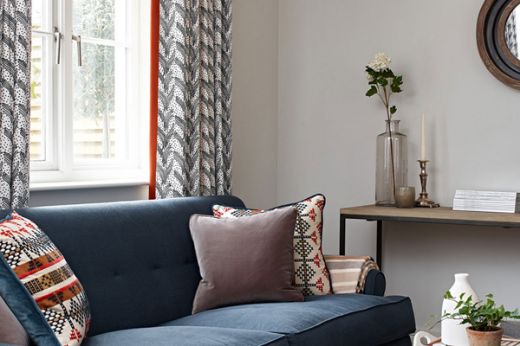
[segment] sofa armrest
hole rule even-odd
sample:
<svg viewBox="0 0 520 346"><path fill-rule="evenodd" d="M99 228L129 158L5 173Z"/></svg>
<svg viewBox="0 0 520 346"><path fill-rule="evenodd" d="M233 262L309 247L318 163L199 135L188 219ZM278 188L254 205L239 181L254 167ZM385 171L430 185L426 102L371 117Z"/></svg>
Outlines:
<svg viewBox="0 0 520 346"><path fill-rule="evenodd" d="M363 294L380 296L384 296L386 288L386 279L384 274L380 271L376 269L372 269L374 270L369 271L366 278Z"/></svg>

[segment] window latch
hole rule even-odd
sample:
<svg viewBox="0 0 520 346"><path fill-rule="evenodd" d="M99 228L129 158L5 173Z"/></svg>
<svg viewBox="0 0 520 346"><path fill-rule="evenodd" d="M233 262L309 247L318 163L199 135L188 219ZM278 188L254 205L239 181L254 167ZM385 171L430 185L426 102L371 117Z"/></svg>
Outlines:
<svg viewBox="0 0 520 346"><path fill-rule="evenodd" d="M78 57L77 63L80 68L82 65L82 52L81 47L82 49L82 44L81 35L72 35L72 40L74 40L76 42L77 46L77 59Z"/></svg>
<svg viewBox="0 0 520 346"><path fill-rule="evenodd" d="M57 27L54 27L54 37L56 44L56 64L58 64L59 65L61 61L61 48L63 36Z"/></svg>

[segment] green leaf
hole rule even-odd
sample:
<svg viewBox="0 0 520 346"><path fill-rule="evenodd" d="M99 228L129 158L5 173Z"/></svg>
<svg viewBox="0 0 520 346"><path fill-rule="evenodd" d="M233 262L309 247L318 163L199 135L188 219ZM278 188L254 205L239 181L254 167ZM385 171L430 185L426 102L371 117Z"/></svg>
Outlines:
<svg viewBox="0 0 520 346"><path fill-rule="evenodd" d="M390 112L392 115L396 113L397 109L398 108L394 105L395 106L390 107Z"/></svg>
<svg viewBox="0 0 520 346"><path fill-rule="evenodd" d="M372 85L370 89L366 92L366 96L370 97L376 94L377 94L377 90L376 86Z"/></svg>
<svg viewBox="0 0 520 346"><path fill-rule="evenodd" d="M382 77L387 78L394 78L395 76L392 70L390 69L386 69L381 72L382 76Z"/></svg>
<svg viewBox="0 0 520 346"><path fill-rule="evenodd" d="M382 77L378 78L377 79L377 83L382 86L383 86L383 87L388 85L388 80L386 78Z"/></svg>
<svg viewBox="0 0 520 346"><path fill-rule="evenodd" d="M403 90L400 87L396 86L393 84L391 84L391 91L394 93L399 93Z"/></svg>
<svg viewBox="0 0 520 346"><path fill-rule="evenodd" d="M372 76L374 76L378 73L377 72L368 66L366 66L365 71Z"/></svg>

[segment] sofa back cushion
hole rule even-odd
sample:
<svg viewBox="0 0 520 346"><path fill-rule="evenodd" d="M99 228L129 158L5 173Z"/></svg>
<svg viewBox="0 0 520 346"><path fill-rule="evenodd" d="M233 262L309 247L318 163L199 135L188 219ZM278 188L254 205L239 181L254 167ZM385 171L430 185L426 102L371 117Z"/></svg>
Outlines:
<svg viewBox="0 0 520 346"><path fill-rule="evenodd" d="M212 204L222 204L243 207L242 200L231 196L214 197L194 197L163 200L107 203L31 208L18 210L20 214L34 221L58 247L83 285L90 303L91 321L89 336L121 329L154 326L190 314L195 293L200 278L198 266L188 225L191 214L211 214Z"/></svg>

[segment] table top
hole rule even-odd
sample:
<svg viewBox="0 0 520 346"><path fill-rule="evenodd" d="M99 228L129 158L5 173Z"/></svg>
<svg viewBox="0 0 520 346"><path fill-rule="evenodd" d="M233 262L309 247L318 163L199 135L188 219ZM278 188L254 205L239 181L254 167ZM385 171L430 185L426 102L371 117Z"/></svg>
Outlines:
<svg viewBox="0 0 520 346"><path fill-rule="evenodd" d="M429 208L405 208L383 207L372 205L366 205L340 209L341 216L348 219L359 219L385 221L417 222L428 223L460 224L469 225L495 226L506 227L520 227L520 214L510 213L494 213L486 212L456 211L451 209L451 207Z"/></svg>

